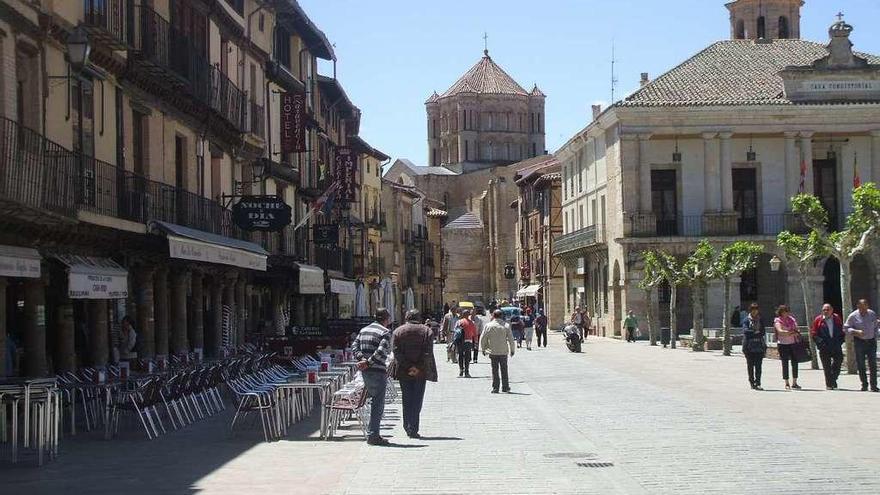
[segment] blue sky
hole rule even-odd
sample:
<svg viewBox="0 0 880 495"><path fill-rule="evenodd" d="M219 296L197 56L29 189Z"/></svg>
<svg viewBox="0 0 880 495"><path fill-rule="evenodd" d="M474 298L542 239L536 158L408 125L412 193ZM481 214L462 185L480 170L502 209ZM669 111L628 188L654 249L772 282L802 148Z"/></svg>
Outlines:
<svg viewBox="0 0 880 495"><path fill-rule="evenodd" d="M716 40L729 38L729 19L724 0L537 0L299 0L304 9L335 45L338 77L353 101L362 111L361 137L394 158L405 157L423 165L427 158L424 100L435 90L441 93L482 57L483 33L487 31L490 56L527 90L535 83L548 95L546 105L547 149L552 152L589 121L590 104L611 101L611 47L613 38L616 52L617 100L636 89L642 71L654 78ZM880 55L880 32L876 28L880 12L879 0L807 0L802 12L801 38L822 42L828 41L827 29L841 9L855 29L852 37L856 50ZM332 65L323 64L321 72L332 75Z"/></svg>

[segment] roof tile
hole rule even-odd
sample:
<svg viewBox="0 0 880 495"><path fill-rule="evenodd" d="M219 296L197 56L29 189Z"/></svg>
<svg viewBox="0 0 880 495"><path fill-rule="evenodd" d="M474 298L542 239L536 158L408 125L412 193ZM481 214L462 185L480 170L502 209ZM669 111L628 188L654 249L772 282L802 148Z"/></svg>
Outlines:
<svg viewBox="0 0 880 495"><path fill-rule="evenodd" d="M463 93L494 94L503 94L529 96L528 92L521 87L518 83L493 61L486 50L484 57L461 77L456 83L439 97L444 98Z"/></svg>

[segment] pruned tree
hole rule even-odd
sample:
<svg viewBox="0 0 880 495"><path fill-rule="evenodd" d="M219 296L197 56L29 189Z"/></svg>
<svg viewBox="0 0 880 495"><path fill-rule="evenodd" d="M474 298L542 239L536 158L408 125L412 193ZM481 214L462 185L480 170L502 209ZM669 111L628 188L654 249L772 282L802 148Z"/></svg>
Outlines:
<svg viewBox="0 0 880 495"><path fill-rule="evenodd" d="M844 308L840 309L844 315L852 309L851 281L852 279L851 264L855 256L865 251L872 239L877 235L880 228L880 190L872 183L866 183L853 190L853 211L847 218L845 229L835 232L828 232L828 213L816 196L807 194L801 194L792 198L792 211L802 216L804 222L824 249L840 263L840 275L841 298ZM849 374L856 374L856 367L852 335L846 335L847 370Z"/></svg>
<svg viewBox="0 0 880 495"><path fill-rule="evenodd" d="M667 252L661 250L654 252L658 260L657 266L661 277L669 285L670 291L669 311L670 313L670 345L672 349L676 349L676 344L675 337L677 325L677 288L685 281L682 277L683 271L682 263L673 256Z"/></svg>
<svg viewBox="0 0 880 495"><path fill-rule="evenodd" d="M763 251L763 247L755 243L746 241L738 241L723 248L711 268L711 278L720 279L723 283L723 354L728 357L731 353L731 329L729 316L731 312L730 305L731 283L732 278L755 267L759 256Z"/></svg>
<svg viewBox="0 0 880 495"><path fill-rule="evenodd" d="M644 266L643 271L643 276L638 285L642 289L646 292L647 307L646 316L648 327L650 346L657 346L657 335L655 327L655 320L654 315L655 307L652 301L654 292L657 288L664 280L660 270L661 261L660 257L655 253L651 251L647 251L642 253L643 262Z"/></svg>
<svg viewBox="0 0 880 495"><path fill-rule="evenodd" d="M713 277L713 266L717 253L710 243L705 239L700 241L694 251L683 264L680 277L683 284L691 287L691 296L693 307L693 334L692 351L704 351L705 341L704 327L705 311L705 305L704 301L707 284Z"/></svg>
<svg viewBox="0 0 880 495"><path fill-rule="evenodd" d="M814 231L805 236L792 233L788 231L783 231L777 237L777 245L782 248L787 265L794 271L799 280L803 297L802 298L804 309L804 324L809 326L812 319L812 306L807 276L810 270L818 260L828 255L828 251L819 238L818 233ZM808 333L812 356L811 369L819 369L815 342L812 335Z"/></svg>

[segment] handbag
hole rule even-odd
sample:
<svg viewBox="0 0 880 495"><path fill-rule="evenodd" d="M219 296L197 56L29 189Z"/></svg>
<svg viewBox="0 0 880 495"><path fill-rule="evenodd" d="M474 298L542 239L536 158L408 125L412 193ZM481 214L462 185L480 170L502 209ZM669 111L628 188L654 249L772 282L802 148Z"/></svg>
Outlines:
<svg viewBox="0 0 880 495"><path fill-rule="evenodd" d="M812 355L811 350L807 342L802 339L803 338L798 338L797 342L791 345L792 356L795 361L799 363L804 363L812 361Z"/></svg>

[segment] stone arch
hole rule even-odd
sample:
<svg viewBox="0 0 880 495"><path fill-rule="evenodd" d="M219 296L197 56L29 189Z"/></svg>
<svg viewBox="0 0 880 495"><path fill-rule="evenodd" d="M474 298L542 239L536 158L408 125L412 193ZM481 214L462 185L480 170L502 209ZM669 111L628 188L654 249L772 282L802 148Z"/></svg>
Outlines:
<svg viewBox="0 0 880 495"><path fill-rule="evenodd" d="M772 254L764 253L759 257L755 267L745 272L741 276L739 297L740 301L740 307L746 308L751 304L756 302L760 307L762 319L765 326L772 326L775 309L782 304L792 305L787 296L788 274L786 263L782 263L777 272L773 272L770 266Z"/></svg>
<svg viewBox="0 0 880 495"><path fill-rule="evenodd" d="M841 298L840 275L840 265L837 259L830 257L825 260L822 272L824 278L823 285L823 293L824 301L833 305L835 309L845 316L854 309L856 301L863 298L868 300L871 307L877 307L878 295L877 267L867 255L859 254L853 259L850 270L852 275L850 287L852 300L848 305L844 305Z"/></svg>
<svg viewBox="0 0 880 495"><path fill-rule="evenodd" d="M763 16L758 16L756 23L756 31L757 39L766 39L766 18Z"/></svg>
<svg viewBox="0 0 880 495"><path fill-rule="evenodd" d="M790 25L788 17L783 15L778 18L778 39L788 39L790 36Z"/></svg>

